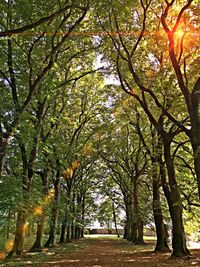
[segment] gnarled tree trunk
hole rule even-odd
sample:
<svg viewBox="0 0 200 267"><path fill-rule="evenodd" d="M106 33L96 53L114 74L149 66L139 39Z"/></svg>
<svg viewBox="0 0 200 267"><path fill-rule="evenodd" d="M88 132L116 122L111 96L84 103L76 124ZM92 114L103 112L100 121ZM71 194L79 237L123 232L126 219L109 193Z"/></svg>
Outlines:
<svg viewBox="0 0 200 267"><path fill-rule="evenodd" d="M182 216L182 202L178 186L176 181L174 164L170 151L170 140L165 137L163 141L164 145L164 156L169 180L170 192L170 202L169 209L171 217L172 223L172 247L173 249L172 256L182 256L189 255L189 252L186 245L186 241L183 223Z"/></svg>

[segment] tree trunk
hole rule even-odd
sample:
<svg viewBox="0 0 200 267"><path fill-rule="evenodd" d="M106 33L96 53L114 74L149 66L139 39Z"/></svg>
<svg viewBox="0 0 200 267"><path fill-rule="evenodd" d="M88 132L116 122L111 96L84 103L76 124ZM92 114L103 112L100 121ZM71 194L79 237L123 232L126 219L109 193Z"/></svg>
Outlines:
<svg viewBox="0 0 200 267"><path fill-rule="evenodd" d="M83 238L84 238L84 229L83 227L80 231L80 237Z"/></svg>
<svg viewBox="0 0 200 267"><path fill-rule="evenodd" d="M61 229L60 239L59 243L65 243L65 239L66 229L66 223L65 220L62 224Z"/></svg>
<svg viewBox="0 0 200 267"><path fill-rule="evenodd" d="M7 152L7 148L9 139L8 137L4 138L5 137L0 137L0 177L2 176L4 163L6 156Z"/></svg>
<svg viewBox="0 0 200 267"><path fill-rule="evenodd" d="M125 198L124 199L124 201L126 209L126 240L134 242L136 240L137 234L137 228L135 222L134 224L133 211L133 198L131 194L127 194L127 195L124 194Z"/></svg>
<svg viewBox="0 0 200 267"><path fill-rule="evenodd" d="M138 226L137 231L138 231L137 238L135 242L136 245L145 245L146 243L144 241L144 228L143 223L141 219L139 219L137 226Z"/></svg>
<svg viewBox="0 0 200 267"><path fill-rule="evenodd" d="M70 223L67 227L66 241L67 242L71 242L71 225Z"/></svg>
<svg viewBox="0 0 200 267"><path fill-rule="evenodd" d="M127 222L126 221L124 228L124 232L123 239L127 239L127 224L126 226Z"/></svg>
<svg viewBox="0 0 200 267"><path fill-rule="evenodd" d="M78 228L79 227L75 226L74 234L74 238L77 239L78 239Z"/></svg>
<svg viewBox="0 0 200 267"><path fill-rule="evenodd" d="M16 255L20 255L23 253L24 241L25 234L27 223L26 225L28 213L27 215L27 213L29 200L29 196L31 187L31 178L29 181L29 178L25 175L28 169L24 168L23 185L22 191L23 199L23 203L20 207L17 213L17 217L16 228L15 237L12 250L9 252L6 258L10 258L11 257L16 253Z"/></svg>
<svg viewBox="0 0 200 267"><path fill-rule="evenodd" d="M113 217L113 219L115 227L116 232L118 239L120 237L117 226L117 220L116 219L115 206L113 201L112 203Z"/></svg>
<svg viewBox="0 0 200 267"><path fill-rule="evenodd" d="M172 221L172 247L173 249L172 256L180 257L181 256L189 255L189 252L186 245L186 241L183 223L182 216L182 203L181 198L176 180L175 173L174 163L170 153L170 142L165 139L164 142L164 155L169 181L170 189L171 205L169 205L169 209Z"/></svg>
<svg viewBox="0 0 200 267"><path fill-rule="evenodd" d="M6 238L9 239L10 235L10 229L12 214L11 215L11 210L9 207L7 219L6 232Z"/></svg>
<svg viewBox="0 0 200 267"><path fill-rule="evenodd" d="M82 226L83 224L81 231L81 238L84 238L84 232L85 218L85 194L84 194L82 199L81 212L81 216Z"/></svg>
<svg viewBox="0 0 200 267"><path fill-rule="evenodd" d="M72 221L71 230L71 238L72 240L75 239L75 227L73 222Z"/></svg>
<svg viewBox="0 0 200 267"><path fill-rule="evenodd" d="M43 233L45 221L45 216L43 213L40 217L38 222L37 225L36 239L33 245L29 251L33 252L34 251L41 251L42 247L42 243Z"/></svg>
<svg viewBox="0 0 200 267"><path fill-rule="evenodd" d="M14 242L12 250L9 252L6 258L8 258L12 257L15 252L17 256L18 255L21 255L23 251L24 245L24 237L26 228L27 212L25 209L21 208L18 212L17 214L17 218L16 229Z"/></svg>
<svg viewBox="0 0 200 267"><path fill-rule="evenodd" d="M154 219L156 230L157 239L156 246L154 251L157 252L163 252L170 251L169 247L168 246L166 233L163 219L162 210L160 200L160 191L159 193L160 183L159 173L158 164L158 160L155 159L157 158L152 158L152 172L153 192L153 209ZM159 153L158 151L155 153Z"/></svg>
<svg viewBox="0 0 200 267"><path fill-rule="evenodd" d="M197 184L199 198L200 200L200 144L198 145L199 140L200 136L200 135L199 133L198 138L195 138L196 142L192 139L191 143L192 143L194 163L194 168L196 176Z"/></svg>
<svg viewBox="0 0 200 267"><path fill-rule="evenodd" d="M133 231L132 242L135 243L137 242L138 238L138 228L140 221L139 209L138 204L138 177L136 176L135 175L132 179L132 190L133 206L133 229L132 227Z"/></svg>
<svg viewBox="0 0 200 267"><path fill-rule="evenodd" d="M42 241L46 216L45 211L43 206L42 214L39 216L37 226L36 239L33 245L30 250L31 251L41 251L42 247ZM41 173L40 174L42 180L43 190L43 197L44 201L47 197L48 195L48 187L49 181L48 176L49 172L49 168L45 168L43 172Z"/></svg>
<svg viewBox="0 0 200 267"><path fill-rule="evenodd" d="M57 225L58 215L58 211L59 213L58 207L60 196L60 174L58 171L56 179L54 182L54 191L55 189L54 198L52 212L51 218L50 221L50 228L49 237L44 246L46 247L53 246L55 245L56 239L55 241L56 235Z"/></svg>

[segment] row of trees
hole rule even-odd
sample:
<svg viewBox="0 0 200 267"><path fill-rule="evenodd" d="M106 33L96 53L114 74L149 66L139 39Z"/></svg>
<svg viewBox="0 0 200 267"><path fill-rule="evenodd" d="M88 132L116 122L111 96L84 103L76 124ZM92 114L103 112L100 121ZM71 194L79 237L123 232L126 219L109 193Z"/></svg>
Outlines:
<svg viewBox="0 0 200 267"><path fill-rule="evenodd" d="M199 207L198 200L200 190L199 147L199 103L200 77L196 70L199 58L197 38L198 13L196 1L134 1L125 1L122 8L120 1L92 1L60 1L46 5L43 1L25 3L9 1L1 2L1 8L5 14L0 23L1 53L0 85L1 95L0 137L0 159L1 214L10 221L15 214L16 227L14 243L9 255L21 254L23 250L24 236L28 222L37 223L36 238L31 250L41 249L44 228L49 217L49 237L45 245L49 246L56 242L56 233L60 228L60 243L65 242L75 237L81 237L88 218L88 214L92 215L93 206L97 193L103 193L120 209L124 209L126 215L125 226L125 238L135 243L143 243L143 226L148 223L155 224L157 236L156 251L169 251L165 223L171 220L173 256L189 255L186 243L184 226L187 222L188 214L195 214L194 206ZM183 207L186 210L183 223Z"/></svg>

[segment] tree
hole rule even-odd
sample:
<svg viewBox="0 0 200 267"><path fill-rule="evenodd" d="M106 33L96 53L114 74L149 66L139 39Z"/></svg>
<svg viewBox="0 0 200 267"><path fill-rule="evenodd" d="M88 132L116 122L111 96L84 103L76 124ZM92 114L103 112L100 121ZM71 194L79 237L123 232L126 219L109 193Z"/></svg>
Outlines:
<svg viewBox="0 0 200 267"><path fill-rule="evenodd" d="M165 192L168 202L172 220L173 228L173 251L172 255L176 256L187 255L188 251L186 247L182 217L182 212L181 199L175 175L175 170L173 161L171 155L171 143L174 137L180 130L180 123L178 124L178 128L173 131L173 125L170 131L166 131L164 127L166 123L164 117L167 116L175 123L172 115L167 111L170 107L169 103L167 99L167 95L163 95L159 90L161 87L158 83L154 92L151 88L155 88L151 81L154 74L146 77L142 70L142 66L144 65L144 71L148 66L146 63L153 63L153 72L158 74L158 76L163 73L163 68L158 67L163 63L154 56L154 46L152 50L153 52L146 50L145 55L146 62L143 60L137 64L132 59L139 59L139 51L141 51L141 56L146 42L144 35L147 23L149 9L153 1L148 1L144 4L142 0L138 9L138 11L143 15L141 20L137 14L135 14L136 23L132 27L134 28L142 26L138 37L134 36L135 41L133 46L130 42L129 36L122 33L127 32L127 28L130 32L129 26L123 22L122 13L117 15L117 7L111 4L108 13L109 20L100 18L101 27L106 31L112 42L116 56L115 64L117 73L123 90L136 99L147 115L150 121L161 136L164 148L164 154L170 187L167 193L165 189ZM113 51L109 55L106 51L105 56L113 63ZM152 110L156 105L160 111L160 115L155 114ZM127 15L127 10L123 8L124 16ZM112 34L113 29L115 29L116 34ZM153 101L154 105L148 101ZM109 30L105 28L109 26ZM155 59L152 59L152 54ZM157 93L158 97L156 96L155 92Z"/></svg>

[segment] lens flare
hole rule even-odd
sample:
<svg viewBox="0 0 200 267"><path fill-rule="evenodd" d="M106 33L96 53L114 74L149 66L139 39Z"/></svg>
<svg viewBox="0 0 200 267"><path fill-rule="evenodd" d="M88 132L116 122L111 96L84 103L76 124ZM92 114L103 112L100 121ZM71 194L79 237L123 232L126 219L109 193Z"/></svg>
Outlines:
<svg viewBox="0 0 200 267"><path fill-rule="evenodd" d="M41 215L43 213L43 209L42 206L38 206L34 208L34 215Z"/></svg>
<svg viewBox="0 0 200 267"><path fill-rule="evenodd" d="M12 250L11 249L13 248L14 241L12 240L8 240L5 245L5 249L7 253L8 252Z"/></svg>
<svg viewBox="0 0 200 267"><path fill-rule="evenodd" d="M175 33L175 38L180 39L182 38L185 33L182 29L178 29Z"/></svg>

